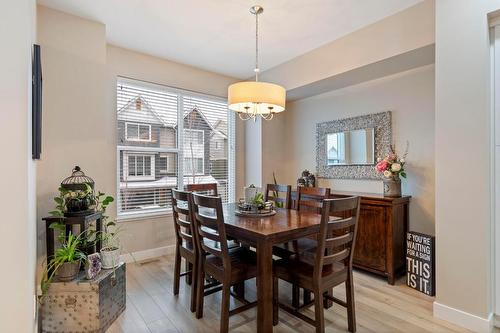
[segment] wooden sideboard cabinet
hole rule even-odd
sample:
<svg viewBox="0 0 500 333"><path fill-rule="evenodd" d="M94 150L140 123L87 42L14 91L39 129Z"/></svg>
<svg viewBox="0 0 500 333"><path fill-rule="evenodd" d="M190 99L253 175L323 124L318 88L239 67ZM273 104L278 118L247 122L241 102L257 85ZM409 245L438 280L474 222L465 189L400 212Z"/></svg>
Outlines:
<svg viewBox="0 0 500 333"><path fill-rule="evenodd" d="M354 267L368 271L387 277L389 284L393 285L397 277L405 271L406 263L405 257L406 251L406 235L409 225L409 210L410 196L404 196L395 198L385 197L381 194L349 192L339 191L332 191L330 195L334 198L344 197L356 195L361 197L361 201L360 216L358 222L358 230L353 262Z"/></svg>
<svg viewBox="0 0 500 333"><path fill-rule="evenodd" d="M361 196L360 216L358 222L358 230L354 254L353 264L355 268L365 270L386 277L389 284L393 285L396 278L405 272L406 268L406 236L409 226L409 212L410 196L405 196L393 198L389 197L384 197L383 194L356 192L339 191L331 191L330 198L338 198L352 196ZM292 198L294 202L294 208L296 203L296 191L292 191Z"/></svg>

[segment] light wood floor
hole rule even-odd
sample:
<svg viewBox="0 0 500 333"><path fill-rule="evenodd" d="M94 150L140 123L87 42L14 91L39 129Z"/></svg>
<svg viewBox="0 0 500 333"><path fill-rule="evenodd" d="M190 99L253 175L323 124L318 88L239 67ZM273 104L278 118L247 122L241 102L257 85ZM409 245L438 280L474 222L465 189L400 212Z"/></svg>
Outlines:
<svg viewBox="0 0 500 333"><path fill-rule="evenodd" d="M182 277L180 295L176 297L172 295L173 263L173 256L166 256L148 263L127 265L127 309L109 329L107 333L124 332L168 333L191 332L218 332L219 324L220 293L216 293L205 298L204 318L199 320L189 311L189 302L190 288ZM388 285L384 279L360 272L355 272L355 292L357 327L357 332L403 332L408 333L443 332L469 332L469 331L432 317L432 305L433 299L405 286L404 279L399 280L395 286ZM346 311L341 306L336 305L325 311L326 332L347 332ZM230 318L230 332L256 332L256 307ZM280 310L280 324L274 328L274 332L315 332L313 327ZM284 281L280 286L280 301L289 303L291 288ZM256 300L255 280L249 280L246 286L246 299ZM335 289L336 296L344 298L343 284ZM304 312L314 319L313 308ZM232 303L232 309L236 303Z"/></svg>

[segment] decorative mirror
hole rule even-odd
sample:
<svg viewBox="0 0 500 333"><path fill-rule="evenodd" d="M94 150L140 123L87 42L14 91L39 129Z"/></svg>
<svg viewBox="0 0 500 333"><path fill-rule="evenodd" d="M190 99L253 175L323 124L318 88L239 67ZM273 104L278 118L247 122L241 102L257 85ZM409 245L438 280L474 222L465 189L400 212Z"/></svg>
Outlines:
<svg viewBox="0 0 500 333"><path fill-rule="evenodd" d="M317 174L319 178L358 179L380 179L381 177L375 172L374 168L377 158L385 156L390 150L390 145L392 141L391 118L391 111L326 122L317 124Z"/></svg>

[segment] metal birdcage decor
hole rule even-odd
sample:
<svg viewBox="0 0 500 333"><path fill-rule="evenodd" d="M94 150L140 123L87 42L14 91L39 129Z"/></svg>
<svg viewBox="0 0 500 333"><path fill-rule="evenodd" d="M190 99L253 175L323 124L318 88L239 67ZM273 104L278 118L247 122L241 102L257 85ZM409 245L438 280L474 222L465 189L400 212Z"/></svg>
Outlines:
<svg viewBox="0 0 500 333"><path fill-rule="evenodd" d="M72 191L77 191L79 190L84 191L87 189L87 185L91 187L92 191L94 188L94 181L91 177L86 176L79 166L75 166L72 171L72 174L61 182L61 187L67 190Z"/></svg>

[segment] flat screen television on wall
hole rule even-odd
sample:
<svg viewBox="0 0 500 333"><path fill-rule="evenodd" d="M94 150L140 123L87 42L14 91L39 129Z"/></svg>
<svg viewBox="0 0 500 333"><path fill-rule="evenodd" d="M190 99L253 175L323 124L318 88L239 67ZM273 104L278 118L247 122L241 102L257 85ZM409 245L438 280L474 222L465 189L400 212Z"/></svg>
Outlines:
<svg viewBox="0 0 500 333"><path fill-rule="evenodd" d="M42 114L42 74L41 61L40 46L35 44L33 48L32 65L32 159L40 159L41 154Z"/></svg>

